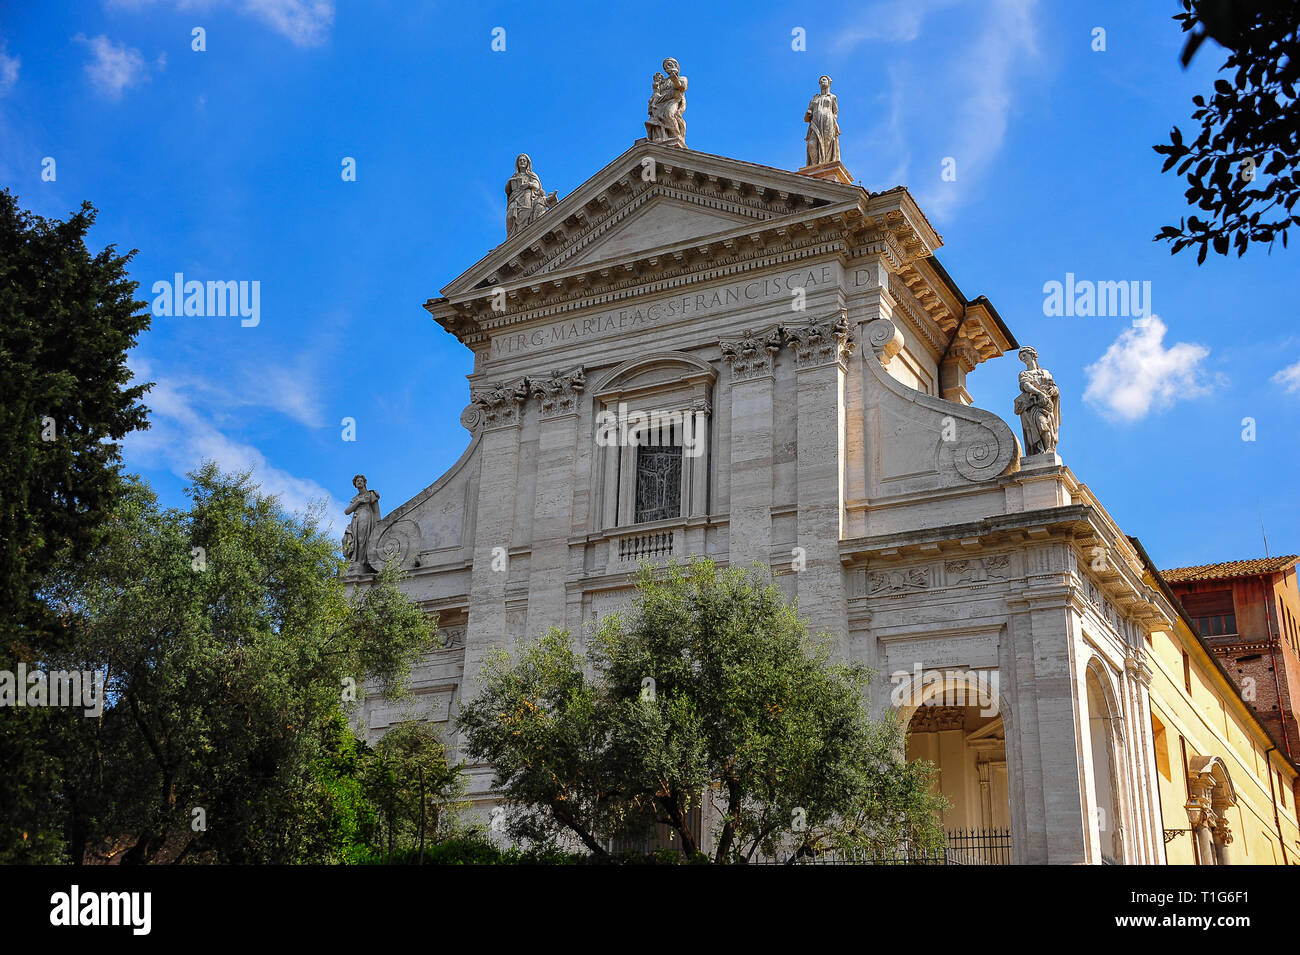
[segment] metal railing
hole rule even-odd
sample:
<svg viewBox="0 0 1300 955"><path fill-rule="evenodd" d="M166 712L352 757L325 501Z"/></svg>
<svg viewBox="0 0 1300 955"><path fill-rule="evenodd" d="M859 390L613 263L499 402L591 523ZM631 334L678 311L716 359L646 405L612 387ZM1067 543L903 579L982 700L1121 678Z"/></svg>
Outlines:
<svg viewBox="0 0 1300 955"><path fill-rule="evenodd" d="M653 532L624 537L618 541L619 562L635 562L645 559L672 556L674 552L674 531Z"/></svg>
<svg viewBox="0 0 1300 955"><path fill-rule="evenodd" d="M816 865L1009 865L1013 861L1011 833L1009 829L985 828L972 828L946 831L944 846L931 850L923 850L907 845L883 852L849 851L834 850L817 855L801 857L795 864ZM785 859L764 859L754 861L758 864L782 864Z"/></svg>

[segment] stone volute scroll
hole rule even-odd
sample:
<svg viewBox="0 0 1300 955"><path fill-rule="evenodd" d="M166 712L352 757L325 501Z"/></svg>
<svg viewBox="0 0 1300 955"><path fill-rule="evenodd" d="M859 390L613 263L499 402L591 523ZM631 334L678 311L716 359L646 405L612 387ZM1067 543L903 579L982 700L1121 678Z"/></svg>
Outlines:
<svg viewBox="0 0 1300 955"><path fill-rule="evenodd" d="M357 474L352 481L357 492L345 509L345 514L352 515L350 523L343 536L342 546L344 555L352 565L366 571L376 570L367 559L371 536L380 519L379 494L367 488L365 475Z"/></svg>
<svg viewBox="0 0 1300 955"><path fill-rule="evenodd" d="M837 97L829 91L833 80L824 74L819 80L820 91L812 97L803 119L809 124L806 138L807 148L807 167L813 167L840 162L838 111Z"/></svg>
<svg viewBox="0 0 1300 955"><path fill-rule="evenodd" d="M889 318L880 318L867 323L863 328L863 335L868 345L883 367L888 365L891 359L903 349L905 341L901 331Z"/></svg>
<svg viewBox="0 0 1300 955"><path fill-rule="evenodd" d="M663 61L663 73L656 72L652 80L652 91L648 104L648 118L644 124L647 136L651 142L657 142L664 145L685 148L686 123L685 119L687 78L681 75L678 62L670 57Z"/></svg>
<svg viewBox="0 0 1300 955"><path fill-rule="evenodd" d="M533 171L530 156L521 153L516 159L515 172L507 181L504 188L507 196L506 229L508 236L532 223L558 202L557 192L546 193L538 177Z"/></svg>
<svg viewBox="0 0 1300 955"><path fill-rule="evenodd" d="M886 316L860 324L859 333L865 351L869 347L876 360L865 360L861 363L868 380L864 410L881 455L869 468L871 493L883 493L882 478L889 481L888 492L923 490L987 481L1020 469L1020 447L1010 427L992 412L951 401L914 389L895 378L886 367L905 349L905 339L900 329ZM933 451L926 455L916 444L892 439L895 435L928 433L934 435Z"/></svg>
<svg viewBox="0 0 1300 955"><path fill-rule="evenodd" d="M1019 374L1020 393L1015 399L1013 410L1021 418L1025 455L1054 454L1058 444L1060 421L1060 396L1059 389L1049 371L1039 366L1037 352L1031 347L1023 347L1018 354L1026 369Z"/></svg>

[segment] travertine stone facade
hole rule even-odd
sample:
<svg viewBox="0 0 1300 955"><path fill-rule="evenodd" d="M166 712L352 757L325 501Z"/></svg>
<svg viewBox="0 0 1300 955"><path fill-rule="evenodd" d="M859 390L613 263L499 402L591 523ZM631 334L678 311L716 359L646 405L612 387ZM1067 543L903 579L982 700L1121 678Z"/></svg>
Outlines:
<svg viewBox="0 0 1300 955"><path fill-rule="evenodd" d="M969 405L965 374L1019 346L986 299L967 300L933 256L941 240L905 188L872 193L856 186L641 140L540 217L524 225L424 305L434 319L475 353L464 423L470 445L445 475L382 519L369 538L371 565L397 558L410 576L404 586L457 638L418 672L416 714L441 723L453 748L457 705L472 694L484 653L560 626L576 631L628 599L628 576L638 562L708 554L723 564L769 564L815 629L833 634L843 653L878 668L872 707L912 713L972 674L985 680L1002 723L969 741L987 757L970 791L984 794L986 818L1010 819L1016 862L1164 861L1161 823L1153 795L1146 637L1169 623L1172 607L1147 581L1135 548L1053 451L1024 458L1016 435L1001 416ZM622 407L699 421L698 451L653 473L639 465L638 447L597 442L599 416ZM372 699L363 714L374 735L401 717L390 704ZM482 805L491 801L489 769L473 768L472 794ZM638 522L644 500L676 506L676 515ZM917 668L944 674L896 703ZM1010 806L986 807L994 791Z"/></svg>

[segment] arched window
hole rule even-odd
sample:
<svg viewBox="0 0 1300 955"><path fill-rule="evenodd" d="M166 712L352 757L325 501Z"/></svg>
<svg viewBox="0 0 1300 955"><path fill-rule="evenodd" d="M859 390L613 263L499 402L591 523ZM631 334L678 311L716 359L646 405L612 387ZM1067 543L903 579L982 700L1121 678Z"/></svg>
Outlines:
<svg viewBox="0 0 1300 955"><path fill-rule="evenodd" d="M1106 864L1124 864L1124 840L1122 802L1116 756L1121 738L1118 720L1103 682L1104 678L1094 666L1089 666L1086 679L1092 760L1096 803L1095 812L1100 840L1101 861Z"/></svg>
<svg viewBox="0 0 1300 955"><path fill-rule="evenodd" d="M712 389L716 374L708 363L676 351L648 355L617 367L596 390L596 443L599 447L596 484L601 496L601 529L678 520L707 514Z"/></svg>

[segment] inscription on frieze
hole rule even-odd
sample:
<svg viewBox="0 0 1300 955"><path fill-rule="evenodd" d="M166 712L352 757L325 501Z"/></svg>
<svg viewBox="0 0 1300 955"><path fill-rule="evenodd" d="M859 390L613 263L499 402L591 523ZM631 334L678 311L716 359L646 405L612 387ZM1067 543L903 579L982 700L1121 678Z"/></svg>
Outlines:
<svg viewBox="0 0 1300 955"><path fill-rule="evenodd" d="M837 267L829 264L749 280L694 293L661 297L583 318L545 322L528 331L504 332L492 337L492 357L497 358L551 348L579 341L646 329L681 318L701 316L729 308L750 306L773 299L789 299L796 288L811 292L837 283ZM855 269L845 277L850 288L862 288L873 284L867 269Z"/></svg>

